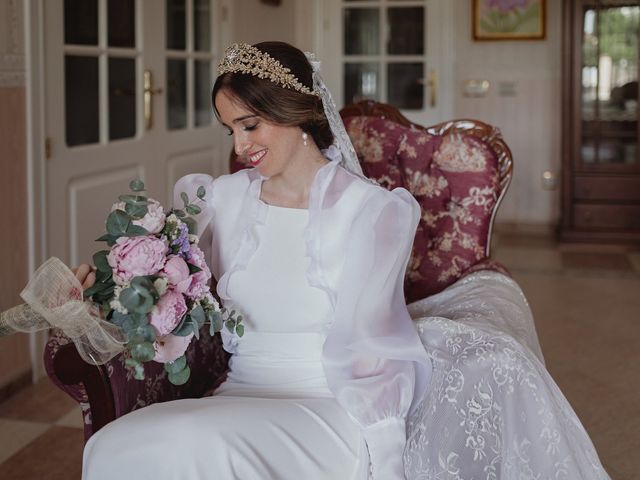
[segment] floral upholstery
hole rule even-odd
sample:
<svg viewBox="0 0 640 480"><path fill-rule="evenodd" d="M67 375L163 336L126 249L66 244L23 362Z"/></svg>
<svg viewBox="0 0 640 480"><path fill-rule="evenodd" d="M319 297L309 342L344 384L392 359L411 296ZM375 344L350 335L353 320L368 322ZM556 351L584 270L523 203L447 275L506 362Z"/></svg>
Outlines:
<svg viewBox="0 0 640 480"><path fill-rule="evenodd" d="M208 393L227 369L228 355L222 348L219 335L211 339L208 334L202 334L199 340L195 340L186 355L192 372L190 381L182 386L171 385L161 363L151 362L145 364L145 381L134 380L131 372L125 366L125 354L121 354L104 365L110 383L115 409L115 417L117 418L129 412L151 404L183 398L199 398ZM79 403L83 414L85 441L94 433L90 407L86 389L83 384L65 385L57 376L54 370L53 360L60 348L70 342L60 330L53 330L44 352L44 360L46 371L54 383Z"/></svg>
<svg viewBox="0 0 640 480"><path fill-rule="evenodd" d="M438 292L455 282L472 266L486 259L490 225L500 192L500 176L497 156L488 144L475 136L459 133L441 136L401 125L384 118L369 116L357 116L344 118L347 131L351 138L365 174L388 189L403 187L410 191L420 204L422 212L406 277L405 290L407 301L411 302ZM493 265L491 269L504 269Z"/></svg>

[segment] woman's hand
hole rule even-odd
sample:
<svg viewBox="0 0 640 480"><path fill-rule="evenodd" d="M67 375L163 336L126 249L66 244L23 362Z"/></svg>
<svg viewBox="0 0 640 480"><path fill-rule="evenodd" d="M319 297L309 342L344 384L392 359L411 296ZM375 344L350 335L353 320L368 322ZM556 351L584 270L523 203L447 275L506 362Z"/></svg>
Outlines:
<svg viewBox="0 0 640 480"><path fill-rule="evenodd" d="M96 278L94 268L90 265L85 263L75 268L71 269L74 274L81 284L84 291L94 285Z"/></svg>

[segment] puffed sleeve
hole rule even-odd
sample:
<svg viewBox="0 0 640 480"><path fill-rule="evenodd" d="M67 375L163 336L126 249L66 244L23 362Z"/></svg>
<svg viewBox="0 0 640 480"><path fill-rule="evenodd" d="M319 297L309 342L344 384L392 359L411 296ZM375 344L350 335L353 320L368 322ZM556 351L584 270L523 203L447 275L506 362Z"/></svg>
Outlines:
<svg viewBox="0 0 640 480"><path fill-rule="evenodd" d="M181 197L181 193L186 193L191 203L196 204L201 210L199 214L190 216L194 218L197 224L197 234L199 238L199 246L203 251L208 264L211 265L217 263L215 258L212 258L212 232L210 226L211 221L214 215L214 180L211 175L199 174L189 174L179 179L174 186L173 197L173 207L177 209L184 209L184 203ZM200 186L204 187L205 191L204 200L199 200L196 194Z"/></svg>
<svg viewBox="0 0 640 480"><path fill-rule="evenodd" d="M414 400L422 396L431 376L431 364L408 313L403 292L403 280L420 214L419 205L405 189L397 189L392 192L378 191L367 200L351 227L343 272L339 280L334 323L329 330L323 353L327 380L338 401L360 427L367 445L374 480L404 479L403 454L406 442L405 420Z"/></svg>

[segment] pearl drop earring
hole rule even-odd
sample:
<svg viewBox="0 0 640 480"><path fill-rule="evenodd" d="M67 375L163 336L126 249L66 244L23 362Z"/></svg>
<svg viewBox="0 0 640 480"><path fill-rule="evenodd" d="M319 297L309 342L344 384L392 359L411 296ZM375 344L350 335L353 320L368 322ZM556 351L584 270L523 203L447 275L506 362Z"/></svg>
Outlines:
<svg viewBox="0 0 640 480"><path fill-rule="evenodd" d="M307 141L308 137L308 134L305 132L303 132L302 137L304 146L306 146L308 145Z"/></svg>

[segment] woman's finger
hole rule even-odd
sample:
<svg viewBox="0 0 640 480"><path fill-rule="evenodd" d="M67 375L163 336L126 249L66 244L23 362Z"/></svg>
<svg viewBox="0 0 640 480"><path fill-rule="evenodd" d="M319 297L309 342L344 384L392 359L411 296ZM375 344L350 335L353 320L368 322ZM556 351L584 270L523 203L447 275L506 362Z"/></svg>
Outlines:
<svg viewBox="0 0 640 480"><path fill-rule="evenodd" d="M82 285L84 282L91 269L90 265L86 264L81 264L81 265L77 267L75 274L76 277Z"/></svg>
<svg viewBox="0 0 640 480"><path fill-rule="evenodd" d="M89 288L94 285L96 278L96 274L92 271L90 272L89 272L84 281L82 285L83 289L85 290Z"/></svg>

